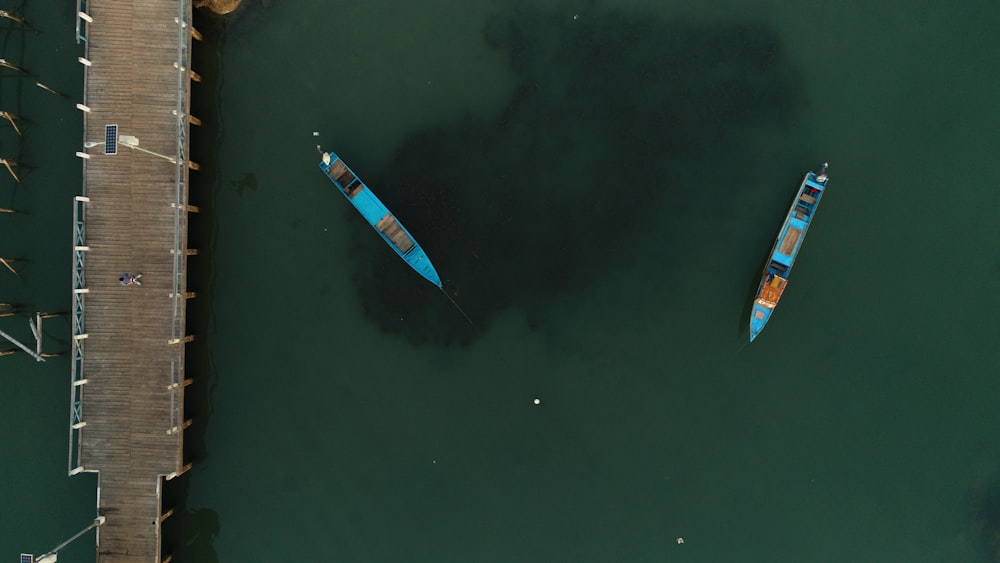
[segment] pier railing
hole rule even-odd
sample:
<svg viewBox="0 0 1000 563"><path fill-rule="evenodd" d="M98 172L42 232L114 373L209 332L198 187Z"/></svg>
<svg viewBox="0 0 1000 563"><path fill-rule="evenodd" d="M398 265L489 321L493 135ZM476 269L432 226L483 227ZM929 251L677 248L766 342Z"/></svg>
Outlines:
<svg viewBox="0 0 1000 563"><path fill-rule="evenodd" d="M182 343L185 336L185 318L183 309L185 301L185 275L184 268L186 248L186 216L188 207L187 194L187 173L189 160L188 119L187 110L189 106L190 88L190 71L186 66L191 46L191 29L192 7L189 0L182 0L179 4L179 13L175 21L178 27L178 48L177 59L174 65L177 70L177 104L174 111L177 131L175 197L174 212L175 218L173 256L173 290L171 294L173 301L173 312L171 342Z"/></svg>
<svg viewBox="0 0 1000 563"><path fill-rule="evenodd" d="M73 249L72 298L71 395L69 425L68 456L68 470L71 475L83 471L80 458L82 444L81 439L81 431L86 425L82 415L84 387L87 381L84 373L85 343L87 336L85 317L85 302L88 291L85 275L86 253L89 249L86 234L86 208L89 201L87 194L87 158L82 158L82 195L75 197L73 205ZM88 0L77 0L76 28L77 42L84 42L83 59L89 59L89 44L86 40L88 26L90 21ZM88 72L89 66L83 65L83 106L87 104ZM84 143L86 142L88 111L82 111Z"/></svg>
<svg viewBox="0 0 1000 563"><path fill-rule="evenodd" d="M87 338L85 315L85 301L88 291L85 275L85 259L89 247L86 240L86 206L89 200L86 196L78 196L74 198L73 217L73 263L72 284L73 288L72 319L71 376L71 394L69 432L69 452L68 467L71 474L82 470L79 458L81 445L80 432L86 424L82 419L83 392L86 381L84 374L85 342Z"/></svg>
<svg viewBox="0 0 1000 563"><path fill-rule="evenodd" d="M167 432L169 434L177 433L183 429L184 419L182 395L183 391L183 363L176 360L171 360L171 380L170 391L171 405L170 409L171 415L171 425Z"/></svg>
<svg viewBox="0 0 1000 563"><path fill-rule="evenodd" d="M89 4L88 0L77 0L76 34L77 43L86 42L88 34L88 25L91 20L89 16Z"/></svg>
<svg viewBox="0 0 1000 563"><path fill-rule="evenodd" d="M188 210L187 187L189 160L189 129L190 71L185 65L188 60L191 46L192 4L187 0L182 0L179 4L179 14L175 21L178 27L178 51L176 64L177 72L177 105L173 112L176 118L177 135L175 197L174 212L173 278L172 303L171 343L183 346L186 340L185 316L186 290L185 274L186 254L186 219ZM184 388L184 359L182 350L179 358L171 361L171 384L169 390L171 402L171 427L166 431L170 434L182 431L184 427L183 396Z"/></svg>

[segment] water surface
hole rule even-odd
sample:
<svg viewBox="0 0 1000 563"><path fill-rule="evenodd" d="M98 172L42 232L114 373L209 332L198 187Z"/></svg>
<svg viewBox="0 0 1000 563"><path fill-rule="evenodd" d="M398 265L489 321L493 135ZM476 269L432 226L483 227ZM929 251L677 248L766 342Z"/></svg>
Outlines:
<svg viewBox="0 0 1000 563"><path fill-rule="evenodd" d="M720 2L698 9L661 2L382 2L250 3L225 20L204 18L196 69L209 79L196 89L196 159L203 164L191 197L204 211L194 222L192 329L199 335L189 354L192 472L167 491L181 515L168 523L169 543L181 561L630 561L995 560L1000 519L1000 452L995 445L996 353L1000 238L993 215L1000 201L986 168L998 147L998 48L990 25L1000 14L992 3L939 6ZM39 507L2 510L0 546L26 535L45 545L90 516L92 480L62 477L68 366L0 357L9 378L7 451L43 453L46 473L31 471L16 459L0 465L24 497L71 505L59 523ZM828 160L832 181L779 310L754 346L746 345L747 304L763 260L803 173ZM317 170L317 141L344 157L417 237L476 324L470 328L443 296L395 257ZM62 234L41 235L65 260L50 260L21 235L14 244L53 271L31 299L67 303L69 214L52 219ZM29 292L28 272L21 281L0 276L0 291ZM45 231L43 218L0 222Z"/></svg>

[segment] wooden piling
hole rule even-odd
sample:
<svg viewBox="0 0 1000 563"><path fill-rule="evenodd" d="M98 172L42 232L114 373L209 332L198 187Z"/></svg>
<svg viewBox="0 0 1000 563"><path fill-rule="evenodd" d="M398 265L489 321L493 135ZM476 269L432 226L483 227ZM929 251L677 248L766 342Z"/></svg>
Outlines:
<svg viewBox="0 0 1000 563"><path fill-rule="evenodd" d="M18 116L5 111L0 111L0 117L1 117L9 121L11 125L12 125L18 136L21 136L22 134L15 120L20 118Z"/></svg>
<svg viewBox="0 0 1000 563"><path fill-rule="evenodd" d="M0 10L0 18L5 18L23 25L27 25L27 22L22 18L6 10Z"/></svg>
<svg viewBox="0 0 1000 563"><path fill-rule="evenodd" d="M16 275L19 273L12 267L11 263L19 260L15 258L4 258L0 257L0 265L4 266L11 272Z"/></svg>

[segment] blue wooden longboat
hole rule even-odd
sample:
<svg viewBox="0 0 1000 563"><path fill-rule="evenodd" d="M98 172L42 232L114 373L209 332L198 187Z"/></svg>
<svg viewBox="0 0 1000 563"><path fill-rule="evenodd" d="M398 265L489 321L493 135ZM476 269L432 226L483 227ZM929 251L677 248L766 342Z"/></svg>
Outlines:
<svg viewBox="0 0 1000 563"><path fill-rule="evenodd" d="M776 239L766 265L754 300L750 321L750 341L754 340L763 329L773 313L785 289L791 269L800 249L808 228L812 221L828 182L825 162L819 171L806 174Z"/></svg>
<svg viewBox="0 0 1000 563"><path fill-rule="evenodd" d="M442 281L426 253L412 236L364 182L333 152L325 152L318 148L323 156L319 166L337 188L373 227L387 244L408 264L422 276L443 291Z"/></svg>

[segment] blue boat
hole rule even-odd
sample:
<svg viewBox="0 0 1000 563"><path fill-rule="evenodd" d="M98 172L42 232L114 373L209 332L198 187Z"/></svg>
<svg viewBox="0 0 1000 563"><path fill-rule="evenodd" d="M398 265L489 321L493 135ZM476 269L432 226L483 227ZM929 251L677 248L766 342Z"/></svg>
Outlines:
<svg viewBox="0 0 1000 563"><path fill-rule="evenodd" d="M337 188L379 234L386 243L408 264L422 276L443 291L442 281L429 258L414 238L371 190L335 153L323 151L317 146L322 155L320 167Z"/></svg>
<svg viewBox="0 0 1000 563"><path fill-rule="evenodd" d="M828 182L825 162L818 172L810 172L806 174L773 246L754 300L750 321L750 342L758 336L772 315L785 289L790 271L800 249L808 228L812 221Z"/></svg>

